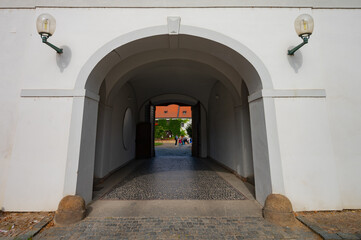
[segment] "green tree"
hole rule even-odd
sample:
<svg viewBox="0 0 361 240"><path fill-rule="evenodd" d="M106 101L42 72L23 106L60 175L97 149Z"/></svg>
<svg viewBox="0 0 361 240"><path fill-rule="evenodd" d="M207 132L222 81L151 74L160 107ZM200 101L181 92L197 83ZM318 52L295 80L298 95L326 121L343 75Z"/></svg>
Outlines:
<svg viewBox="0 0 361 240"><path fill-rule="evenodd" d="M180 136L185 136L186 134L187 133L183 130L180 131Z"/></svg>
<svg viewBox="0 0 361 240"><path fill-rule="evenodd" d="M156 127L155 125L155 131L154 135L155 133L155 138L161 138L163 137L165 133L165 129L161 126L157 125Z"/></svg>
<svg viewBox="0 0 361 240"><path fill-rule="evenodd" d="M181 133L181 125L182 123L186 123L190 120L186 119L172 119L168 120L164 119L159 119L158 121L157 119L157 124L155 127L155 138L158 138L165 137L165 135L167 131L171 131L173 137L177 135L179 136L184 135L185 135L185 131L182 131Z"/></svg>

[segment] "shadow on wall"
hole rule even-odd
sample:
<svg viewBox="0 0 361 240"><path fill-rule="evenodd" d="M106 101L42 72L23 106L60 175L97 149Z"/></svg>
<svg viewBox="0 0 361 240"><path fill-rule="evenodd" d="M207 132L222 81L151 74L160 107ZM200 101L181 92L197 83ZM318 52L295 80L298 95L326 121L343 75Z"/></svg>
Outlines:
<svg viewBox="0 0 361 240"><path fill-rule="evenodd" d="M71 50L68 46L61 46L62 50L63 48L63 53L61 54L56 54L56 61L58 66L60 70L60 72L63 72L64 70L69 64L71 60L72 55Z"/></svg>
<svg viewBox="0 0 361 240"><path fill-rule="evenodd" d="M303 61L303 56L301 51L299 49L293 56L287 55L288 61L291 67L294 69L295 73L298 73L298 70L302 67ZM292 46L288 48L291 49L294 47Z"/></svg>

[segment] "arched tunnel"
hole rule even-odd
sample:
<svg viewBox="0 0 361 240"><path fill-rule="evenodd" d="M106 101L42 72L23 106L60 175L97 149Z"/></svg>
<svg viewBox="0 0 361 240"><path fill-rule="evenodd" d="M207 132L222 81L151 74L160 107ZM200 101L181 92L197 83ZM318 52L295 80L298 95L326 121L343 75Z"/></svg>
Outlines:
<svg viewBox="0 0 361 240"><path fill-rule="evenodd" d="M263 85L260 75L253 65L237 51L218 42L204 38L185 34L174 36L164 34L139 39L120 46L111 51L95 64L85 82L85 89L100 96L98 105L84 103L82 142L88 141L92 147L80 149L80 152L90 156L89 150L94 151L94 160L90 161L84 157L79 160L80 171L77 178L77 193L83 195L88 202L91 198L92 184L88 184L91 178L103 178L137 157L154 157L154 138L152 134L154 126L154 107L166 103L179 103L192 106L193 130L195 135L192 150L193 157L212 159L255 185L261 203L270 192L269 171L268 160L256 160L266 158L267 147L264 143L265 138L263 102L256 103L254 109L254 117L257 128L252 127L252 116L248 99L249 95L262 89ZM255 152L253 143L261 145ZM92 134L83 129L94 129ZM254 169L259 169L258 176ZM87 139L87 134L92 136Z"/></svg>

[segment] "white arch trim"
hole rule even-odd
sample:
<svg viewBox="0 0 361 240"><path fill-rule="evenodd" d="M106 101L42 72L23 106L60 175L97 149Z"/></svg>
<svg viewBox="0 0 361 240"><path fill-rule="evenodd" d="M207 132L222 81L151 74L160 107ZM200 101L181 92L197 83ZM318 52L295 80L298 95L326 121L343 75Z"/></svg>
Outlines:
<svg viewBox="0 0 361 240"><path fill-rule="evenodd" d="M272 81L269 72L263 63L254 52L238 41L235 40L218 32L207 29L192 26L182 25L179 34L183 34L203 38L219 43L233 50L248 60L258 73L260 77L263 90L264 89L272 89L273 87ZM99 49L89 58L80 71L75 84L75 89L85 89L87 81L92 71L101 60L118 47L140 39L160 35L168 35L168 28L166 24L162 26L155 26L134 31L120 36L109 42Z"/></svg>

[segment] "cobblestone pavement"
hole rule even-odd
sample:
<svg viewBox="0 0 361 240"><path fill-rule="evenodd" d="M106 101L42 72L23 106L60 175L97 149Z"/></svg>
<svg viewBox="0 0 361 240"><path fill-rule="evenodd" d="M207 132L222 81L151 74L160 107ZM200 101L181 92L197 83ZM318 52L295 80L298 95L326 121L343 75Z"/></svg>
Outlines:
<svg viewBox="0 0 361 240"><path fill-rule="evenodd" d="M243 195L222 178L213 170L208 167L202 160L193 157L167 156L163 156L147 160L133 172L122 180L115 188L105 195L102 199L135 200L177 199L188 200L241 200L246 199Z"/></svg>
<svg viewBox="0 0 361 240"><path fill-rule="evenodd" d="M268 223L262 218L248 218L212 217L170 217L142 218L133 217L131 218L88 218L79 223L68 227L53 227L37 235L34 239L88 239L99 239L104 240L109 239L208 239L255 239L259 240L266 239L319 239L319 237L303 226L293 229L285 227L279 227Z"/></svg>
<svg viewBox="0 0 361 240"><path fill-rule="evenodd" d="M110 199L181 199L183 200L121 201L113 201L99 200L91 205L93 209L89 216L80 222L69 226L56 226L45 229L32 239L98 239L103 240L112 239L218 239L321 239L301 223L295 228L280 227L269 223L260 216L260 206L256 204L251 195L246 198L234 186L240 189L236 182L236 177L227 175L231 173L218 172L211 168L202 160L190 157L191 146L187 145L178 147L170 146L156 147L157 157L144 162L128 175L103 198ZM227 199L231 202L246 206L252 206L257 214L252 214L246 210L239 212L239 207L232 207L228 204L226 209L215 207L223 202L216 200L208 201L208 199ZM129 212L113 208L119 205L114 203L130 204L129 209L137 207ZM156 207L150 216L146 209L150 201ZM96 211L103 208L101 212L106 214L96 215ZM145 206L138 205L143 201ZM113 217L109 217L109 211L111 212ZM182 199L196 199L191 201ZM210 211L203 212L204 208ZM186 210L179 211L182 207ZM189 209L193 209L190 214ZM197 199L205 199L201 201Z"/></svg>
<svg viewBox="0 0 361 240"><path fill-rule="evenodd" d="M166 142L162 144L164 145L156 146L155 149L155 154L157 157L160 156L191 156L191 152L192 144L178 145L180 144L175 145L174 143L168 143Z"/></svg>

